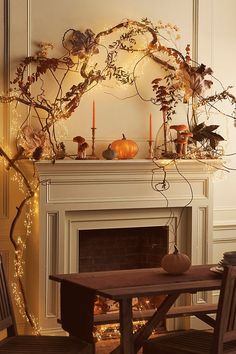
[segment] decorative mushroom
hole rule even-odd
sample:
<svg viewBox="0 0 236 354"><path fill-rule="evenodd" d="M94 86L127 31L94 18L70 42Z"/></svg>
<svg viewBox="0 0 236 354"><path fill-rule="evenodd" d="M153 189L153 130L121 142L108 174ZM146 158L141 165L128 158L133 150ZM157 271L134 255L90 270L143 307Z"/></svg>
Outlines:
<svg viewBox="0 0 236 354"><path fill-rule="evenodd" d="M194 135L192 133L188 131L188 127L186 125L182 124L178 125L172 125L171 124L170 129L174 129L177 133L177 137L175 141L176 143L176 150L179 156L186 155L187 153L188 138Z"/></svg>
<svg viewBox="0 0 236 354"><path fill-rule="evenodd" d="M185 155L187 154L187 150L188 142L189 137L191 137L194 135L190 132L185 132L181 133L182 146L182 150L181 152L184 156Z"/></svg>
<svg viewBox="0 0 236 354"><path fill-rule="evenodd" d="M186 125L182 124L178 125L171 125L170 128L171 129L175 130L177 133L177 141L180 137L181 132L188 130L188 127Z"/></svg>
<svg viewBox="0 0 236 354"><path fill-rule="evenodd" d="M76 159L85 159L86 157L86 150L89 146L88 144L82 136L77 136L73 138L73 142L79 143L78 144L77 155Z"/></svg>

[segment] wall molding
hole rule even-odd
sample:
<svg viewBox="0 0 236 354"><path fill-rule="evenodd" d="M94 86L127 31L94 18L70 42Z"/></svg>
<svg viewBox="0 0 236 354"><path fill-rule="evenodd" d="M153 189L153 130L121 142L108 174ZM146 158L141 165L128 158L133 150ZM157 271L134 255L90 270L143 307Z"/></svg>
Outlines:
<svg viewBox="0 0 236 354"><path fill-rule="evenodd" d="M234 207L230 207L226 208L217 208L213 210L213 223L214 229L218 229L223 227L228 228L233 227L231 228L235 228L236 226L236 208Z"/></svg>
<svg viewBox="0 0 236 354"><path fill-rule="evenodd" d="M49 212L47 215L48 233L46 243L46 252L47 256L46 269L46 273L49 278L49 274L57 274L57 262L58 254L57 256L58 244L58 237L57 239L58 231L58 217L59 217L57 212ZM57 285L53 282L46 282L45 286L47 291L45 291L46 295L45 301L47 305L45 309L45 315L47 318L51 318L55 319L58 314L59 308L58 298Z"/></svg>
<svg viewBox="0 0 236 354"><path fill-rule="evenodd" d="M21 43L20 48L24 48L24 52L18 56L29 56L31 52L31 0L26 0L21 3L21 7L26 16L23 19L19 16L16 5L20 4L15 0L2 0L0 4L2 8L2 25L3 39L2 54L1 52L3 69L1 73L2 85L2 89L3 93L7 94L9 90L11 73L14 69L12 66L12 53L15 49L14 42L15 36L13 22L15 25L18 20L18 25L22 22L26 23L26 36L20 38ZM0 161L0 193L2 197L0 203L0 219L9 219L9 210L10 206L9 197L9 174L5 169L4 162ZM2 144L4 148L8 148L11 144L10 134L11 130L11 125L10 123L12 119L10 105L2 105L2 122L1 126L2 134ZM30 67L27 74L30 75Z"/></svg>
<svg viewBox="0 0 236 354"><path fill-rule="evenodd" d="M3 87L3 92L7 93L9 89L10 77L10 0L3 0L1 6L3 6L3 42L3 51L2 55L3 59L2 81ZM0 171L2 180L1 189L1 193L2 197L0 207L0 219L7 219L9 216L9 175L5 169L3 160L0 166ZM10 139L10 110L8 105L3 105L2 110L2 131L3 137L2 142L3 146L8 146Z"/></svg>
<svg viewBox="0 0 236 354"><path fill-rule="evenodd" d="M192 27L192 58L195 63L198 63L198 50L199 32L199 0L193 0L193 9L192 22L193 20Z"/></svg>
<svg viewBox="0 0 236 354"><path fill-rule="evenodd" d="M215 209L213 212L213 245L235 243L236 245L236 208L232 207L228 207L230 208Z"/></svg>

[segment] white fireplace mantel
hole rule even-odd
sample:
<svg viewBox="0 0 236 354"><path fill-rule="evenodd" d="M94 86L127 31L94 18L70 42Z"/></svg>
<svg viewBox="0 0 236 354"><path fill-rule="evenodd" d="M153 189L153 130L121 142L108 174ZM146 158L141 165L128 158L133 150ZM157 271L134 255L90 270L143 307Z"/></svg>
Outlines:
<svg viewBox="0 0 236 354"><path fill-rule="evenodd" d="M39 207L40 219L39 246L39 324L43 333L51 333L57 330L56 320L59 316L58 294L55 284L48 280L49 273L78 272L76 256L78 252L78 230L85 229L146 226L156 226L168 224L172 217L172 231L177 234L177 243L190 255L193 264L204 263L210 263L212 258L212 174L220 164L220 160L179 160L175 162L168 160L158 160L155 164L150 160L58 160L54 163L47 161L41 161L36 163L40 181L40 203ZM161 187L164 176L168 187L164 194L154 189ZM205 301L201 297L200 302Z"/></svg>

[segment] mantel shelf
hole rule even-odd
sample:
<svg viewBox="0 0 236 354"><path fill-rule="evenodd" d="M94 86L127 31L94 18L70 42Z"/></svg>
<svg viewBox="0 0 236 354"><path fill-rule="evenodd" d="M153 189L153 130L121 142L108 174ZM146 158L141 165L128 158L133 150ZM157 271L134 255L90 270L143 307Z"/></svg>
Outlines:
<svg viewBox="0 0 236 354"><path fill-rule="evenodd" d="M108 160L79 160L66 159L62 160L57 160L52 162L51 160L43 160L36 162L37 169L40 175L44 175L49 173L56 174L62 172L64 174L76 172L95 172L104 173L115 172L119 173L138 172L149 172L156 168L164 168L169 171L178 172L178 168L182 172L194 172L198 173L203 172L208 173L212 173L222 168L223 161L220 159L207 159L203 160L187 159L169 160L165 159L152 161L153 160L146 159Z"/></svg>

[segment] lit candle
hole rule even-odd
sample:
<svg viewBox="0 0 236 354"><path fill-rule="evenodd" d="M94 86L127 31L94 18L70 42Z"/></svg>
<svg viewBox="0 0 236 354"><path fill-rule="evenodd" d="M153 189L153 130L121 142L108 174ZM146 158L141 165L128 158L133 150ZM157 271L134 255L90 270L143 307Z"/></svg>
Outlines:
<svg viewBox="0 0 236 354"><path fill-rule="evenodd" d="M149 141L152 141L152 113L150 113L149 120Z"/></svg>
<svg viewBox="0 0 236 354"><path fill-rule="evenodd" d="M93 99L93 105L92 120L92 128L95 128L95 102Z"/></svg>

